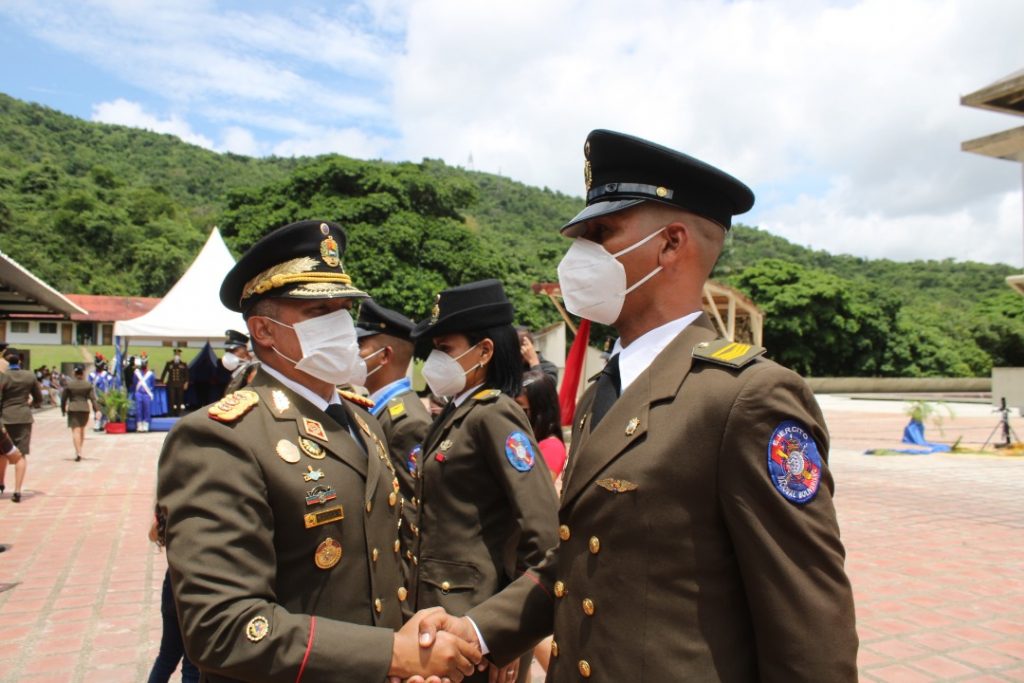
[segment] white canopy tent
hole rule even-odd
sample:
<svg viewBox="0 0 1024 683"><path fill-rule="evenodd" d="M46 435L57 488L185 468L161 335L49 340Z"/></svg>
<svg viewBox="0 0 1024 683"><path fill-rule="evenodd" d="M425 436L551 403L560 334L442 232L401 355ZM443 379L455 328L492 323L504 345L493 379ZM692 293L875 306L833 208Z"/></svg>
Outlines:
<svg viewBox="0 0 1024 683"><path fill-rule="evenodd" d="M218 229L214 227L202 250L184 274L155 308L138 318L115 322L114 335L121 338L196 341L223 339L226 329L245 331L245 324L240 313L230 311L221 304L218 293L222 280L235 263Z"/></svg>

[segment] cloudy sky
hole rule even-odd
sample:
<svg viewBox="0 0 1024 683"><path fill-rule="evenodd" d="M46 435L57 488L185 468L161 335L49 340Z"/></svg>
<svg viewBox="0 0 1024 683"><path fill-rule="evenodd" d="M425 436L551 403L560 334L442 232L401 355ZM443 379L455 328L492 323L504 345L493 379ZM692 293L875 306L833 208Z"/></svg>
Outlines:
<svg viewBox="0 0 1024 683"><path fill-rule="evenodd" d="M751 184L759 200L743 220L806 246L869 257L973 260L1024 265L1024 218L1021 164L960 152L960 142L1022 125L1022 118L962 107L958 98L1024 68L1024 3L1017 0L774 0L729 2L716 0L518 0L509 3L472 0L265 0L152 2L141 0L0 0L0 91L86 119L153 129L214 150L251 155L311 155L334 152L362 158L413 160L429 157L582 196L582 143L591 128L610 128L652 139L718 165Z"/></svg>

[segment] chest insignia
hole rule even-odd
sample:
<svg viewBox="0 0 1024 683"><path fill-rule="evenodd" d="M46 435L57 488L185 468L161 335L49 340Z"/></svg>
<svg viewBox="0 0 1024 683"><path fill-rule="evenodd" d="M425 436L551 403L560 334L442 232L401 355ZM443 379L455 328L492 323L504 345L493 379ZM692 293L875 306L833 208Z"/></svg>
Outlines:
<svg viewBox="0 0 1024 683"><path fill-rule="evenodd" d="M270 633L270 627L267 618L263 616L255 616L248 624L246 628L246 637L252 642L258 642L264 639Z"/></svg>
<svg viewBox="0 0 1024 683"><path fill-rule="evenodd" d="M275 408L278 414L282 414L290 408L290 401L282 390L274 390L272 393L272 399Z"/></svg>
<svg viewBox="0 0 1024 683"><path fill-rule="evenodd" d="M303 427L308 435L326 442L328 439L322 424L318 421L307 418L303 418Z"/></svg>
<svg viewBox="0 0 1024 683"><path fill-rule="evenodd" d="M282 439L277 442L276 449L277 455L284 461L288 463L297 463L300 459L299 449L295 444L290 441L285 439Z"/></svg>
<svg viewBox="0 0 1024 683"><path fill-rule="evenodd" d="M317 460L325 458L325 452L324 448L314 441L300 436L298 439L299 446L304 454Z"/></svg>
<svg viewBox="0 0 1024 683"><path fill-rule="evenodd" d="M625 429L625 436L631 436L636 433L637 429L639 426L640 422L639 418L635 417L630 419Z"/></svg>
<svg viewBox="0 0 1024 683"><path fill-rule="evenodd" d="M419 459L422 452L422 446L418 444L412 448L408 455L406 466L411 475L416 473Z"/></svg>
<svg viewBox="0 0 1024 683"><path fill-rule="evenodd" d="M307 468L307 472L303 474L304 481L319 481L324 475L323 471L319 469L314 470L312 466L308 464Z"/></svg>
<svg viewBox="0 0 1024 683"><path fill-rule="evenodd" d="M316 549L314 560L317 567L324 570L331 569L339 563L343 553L341 544L333 538L326 538Z"/></svg>
<svg viewBox="0 0 1024 683"><path fill-rule="evenodd" d="M522 431L514 431L506 439L505 445L506 457L514 469L521 472L526 472L532 469L536 461L536 454L529 438Z"/></svg>
<svg viewBox="0 0 1024 683"><path fill-rule="evenodd" d="M450 439L445 439L440 443L439 448L440 451L446 451L450 449L453 445L453 441Z"/></svg>
<svg viewBox="0 0 1024 683"><path fill-rule="evenodd" d="M259 401L259 396L252 390L244 389L235 392L225 397L208 409L208 416L215 420L226 423L234 422L251 410Z"/></svg>
<svg viewBox="0 0 1024 683"><path fill-rule="evenodd" d="M336 490L328 484L315 486L307 492L305 500L307 506L322 504L337 498Z"/></svg>
<svg viewBox="0 0 1024 683"><path fill-rule="evenodd" d="M767 457L769 478L779 493L790 502L804 505L814 499L819 488L822 465L822 459L815 441L801 424L792 420L787 420L778 425L773 432L769 443Z"/></svg>
<svg viewBox="0 0 1024 683"><path fill-rule="evenodd" d="M623 493L633 491L638 488L638 484L625 480L610 478L607 478L596 481L597 485L613 493Z"/></svg>
<svg viewBox="0 0 1024 683"><path fill-rule="evenodd" d="M339 505L319 511L304 514L304 524L307 529L335 522L340 521L344 518L343 506Z"/></svg>

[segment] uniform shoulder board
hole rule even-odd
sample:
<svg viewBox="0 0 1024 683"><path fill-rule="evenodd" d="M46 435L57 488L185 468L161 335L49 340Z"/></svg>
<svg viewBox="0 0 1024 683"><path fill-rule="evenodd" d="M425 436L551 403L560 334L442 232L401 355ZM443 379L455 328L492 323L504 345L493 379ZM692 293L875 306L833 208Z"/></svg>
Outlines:
<svg viewBox="0 0 1024 683"><path fill-rule="evenodd" d="M337 392L340 397L348 401L365 409L373 408L375 404L372 400L357 393L341 389L338 389Z"/></svg>
<svg viewBox="0 0 1024 683"><path fill-rule="evenodd" d="M248 389L242 389L227 395L208 409L208 417L221 422L230 423L239 419L251 410L259 401L259 396L255 391Z"/></svg>
<svg viewBox="0 0 1024 683"><path fill-rule="evenodd" d="M723 338L708 342L702 342L693 348L692 354L693 358L733 368L740 368L745 366L761 355L765 353L765 348L732 341Z"/></svg>
<svg viewBox="0 0 1024 683"><path fill-rule="evenodd" d="M501 391L497 389L485 389L473 395L473 399L478 401L485 402L494 400L501 395Z"/></svg>
<svg viewBox="0 0 1024 683"><path fill-rule="evenodd" d="M392 398L387 405L389 415L393 421L401 418L406 415L406 410L404 402L401 398Z"/></svg>

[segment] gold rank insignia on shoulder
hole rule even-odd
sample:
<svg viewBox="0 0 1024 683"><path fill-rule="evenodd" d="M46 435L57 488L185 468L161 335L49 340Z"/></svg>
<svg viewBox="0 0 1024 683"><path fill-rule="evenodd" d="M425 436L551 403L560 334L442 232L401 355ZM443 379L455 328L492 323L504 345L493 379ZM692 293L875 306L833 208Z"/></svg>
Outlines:
<svg viewBox="0 0 1024 683"><path fill-rule="evenodd" d="M338 393L341 398L367 409L373 408L375 404L373 400L353 392L341 389L338 389Z"/></svg>
<svg viewBox="0 0 1024 683"><path fill-rule="evenodd" d="M396 399L388 403L388 411L389 415L393 420L402 417L406 412L404 403L400 399Z"/></svg>
<svg viewBox="0 0 1024 683"><path fill-rule="evenodd" d="M496 399L497 397L501 395L501 391L497 389L485 389L473 395L473 399L480 401L488 401Z"/></svg>
<svg viewBox="0 0 1024 683"><path fill-rule="evenodd" d="M247 389L242 389L225 397L208 409L209 418L226 423L234 422L251 410L260 401L257 392Z"/></svg>
<svg viewBox="0 0 1024 683"><path fill-rule="evenodd" d="M246 636L250 641L255 643L261 641L269 634L270 630L269 621L263 616L257 616L250 620L246 627Z"/></svg>
<svg viewBox="0 0 1024 683"><path fill-rule="evenodd" d="M732 341L723 338L708 342L702 342L693 348L692 354L693 358L707 361L717 364L735 368L740 368L745 366L761 355L765 353L765 348Z"/></svg>
<svg viewBox="0 0 1024 683"><path fill-rule="evenodd" d="M614 493L623 493L633 491L638 488L638 484L625 480L610 478L607 478L596 481L596 484L602 488Z"/></svg>

